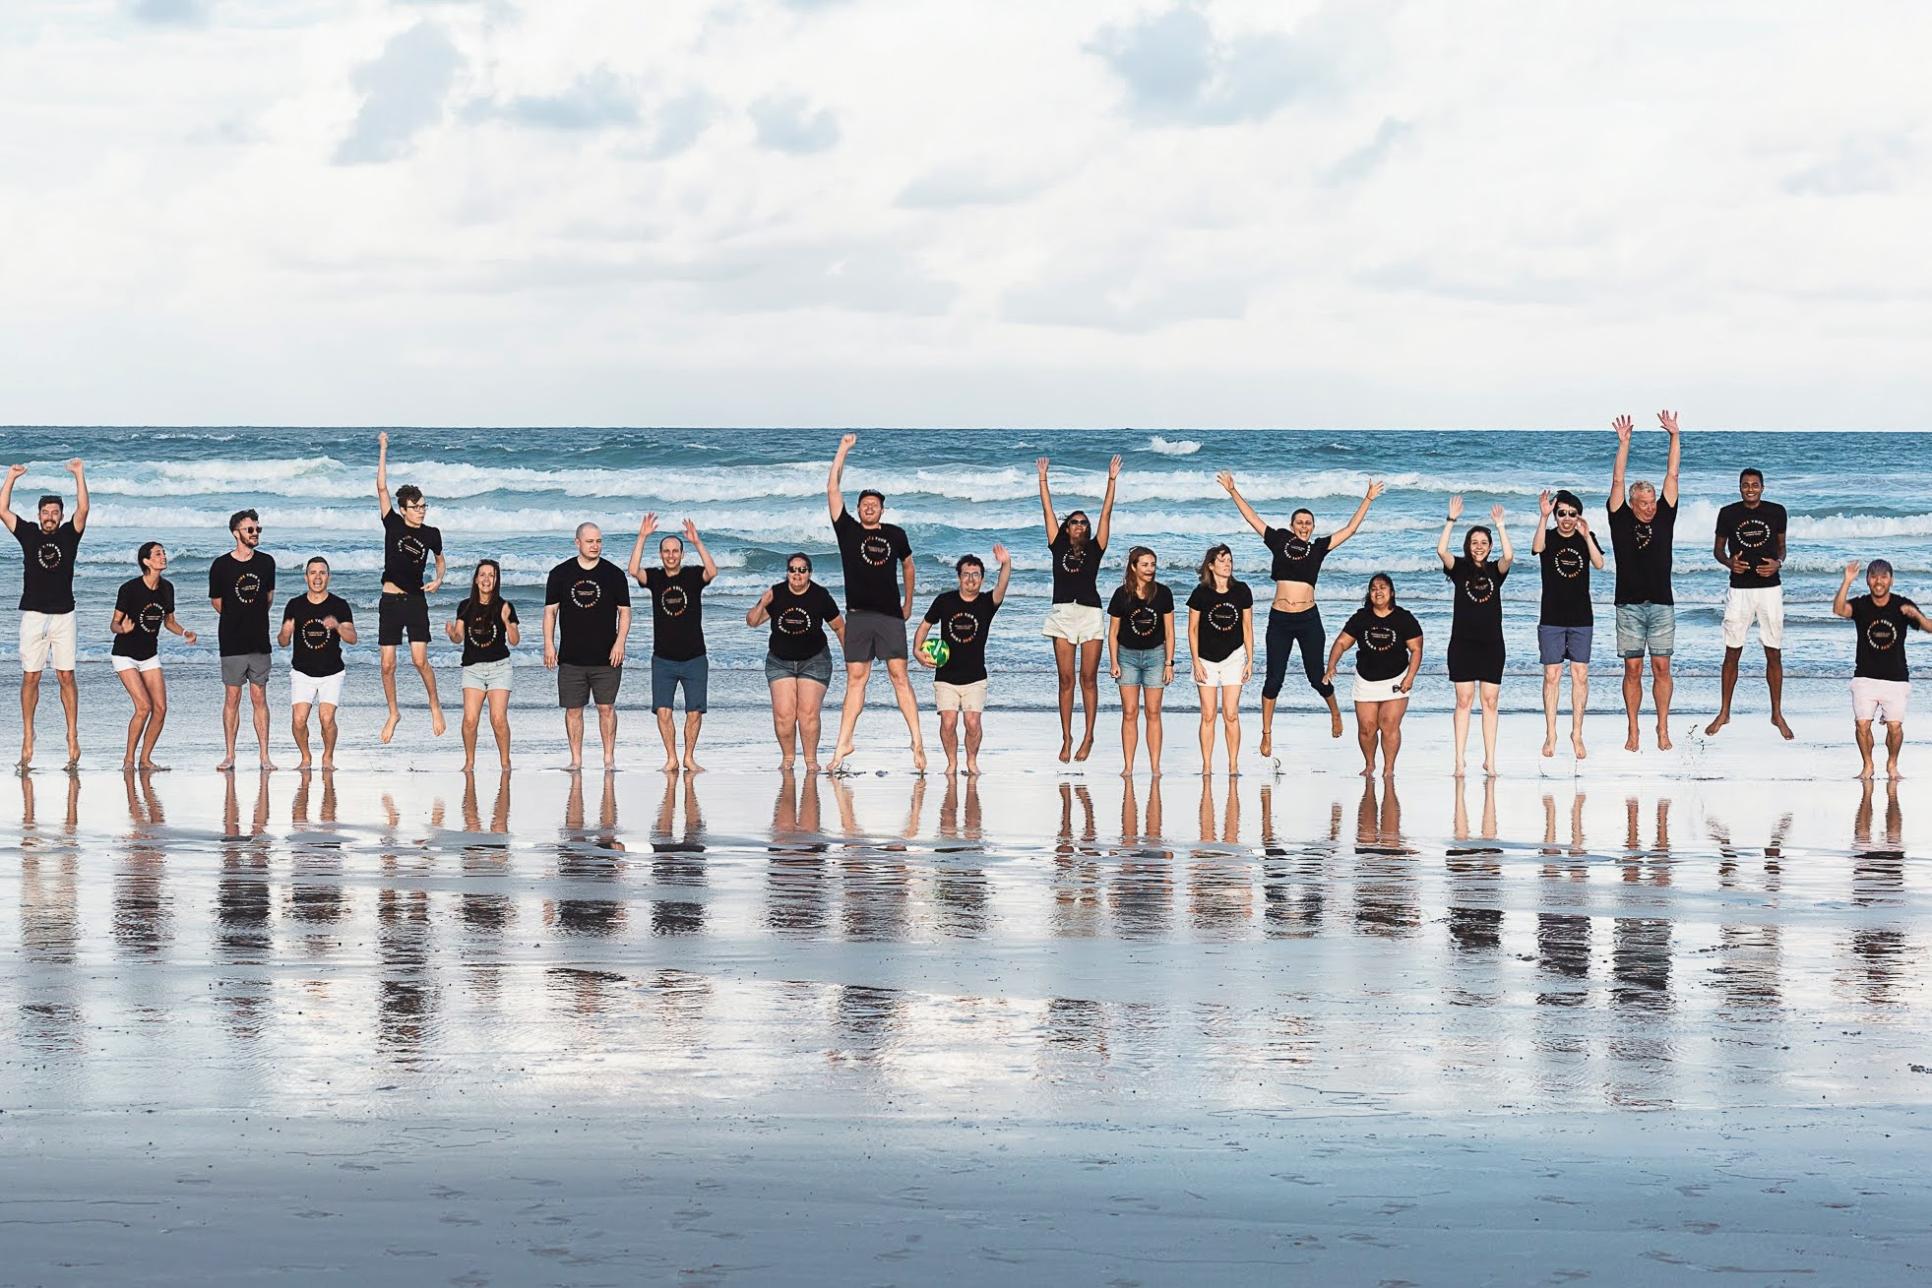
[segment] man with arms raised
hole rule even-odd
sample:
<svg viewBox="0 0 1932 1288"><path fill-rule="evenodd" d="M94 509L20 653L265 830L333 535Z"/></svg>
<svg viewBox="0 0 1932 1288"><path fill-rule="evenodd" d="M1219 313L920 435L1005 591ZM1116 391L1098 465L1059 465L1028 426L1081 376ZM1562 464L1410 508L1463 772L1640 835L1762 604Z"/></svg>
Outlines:
<svg viewBox="0 0 1932 1288"><path fill-rule="evenodd" d="M22 742L19 769L30 770L34 747L35 720L41 677L50 659L55 671L66 724L69 770L78 767L78 698L75 671L77 637L73 580L77 549L87 522L89 503L82 460L73 459L66 466L76 484L76 509L71 520L64 519L64 502L52 493L39 499L34 523L12 513L13 488L27 466L11 465L0 488L0 520L21 544L25 561L20 608L19 654L22 670L21 690Z"/></svg>
<svg viewBox="0 0 1932 1288"><path fill-rule="evenodd" d="M1749 467L1740 473L1740 501L1722 507L1716 520L1713 556L1730 574L1723 621L1725 655L1721 671L1721 711L1707 727L1706 735L1714 735L1729 721L1733 695L1739 674L1742 650L1752 624L1756 622L1765 657L1772 723L1786 740L1794 737L1781 712L1783 599L1780 572L1786 557L1787 514L1784 506L1763 500L1764 479L1761 471Z"/></svg>
<svg viewBox="0 0 1932 1288"><path fill-rule="evenodd" d="M1909 699L1909 672L1904 649L1908 629L1932 630L1932 625L1914 602L1893 593L1893 569L1886 559L1874 559L1866 572L1869 594L1848 599L1848 592L1859 569L1858 561L1848 563L1833 603L1834 614L1852 621L1857 631L1855 671L1851 684L1856 742L1862 758L1861 780L1874 778L1872 722L1881 718L1887 726L1888 779L1901 779L1899 760L1903 742L1903 726Z"/></svg>
<svg viewBox="0 0 1932 1288"><path fill-rule="evenodd" d="M261 768L274 770L268 751L269 723L266 688L271 660L269 614L276 583L275 559L258 549L263 526L255 509L233 513L229 526L236 542L233 550L214 559L209 568L209 598L218 618L218 642L224 687L223 724L226 753L217 768L225 771L234 768L242 691L245 686L250 696Z"/></svg>
<svg viewBox="0 0 1932 1288"><path fill-rule="evenodd" d="M641 567L645 542L656 529L657 515L649 512L643 517L628 567L629 575L651 595L653 608L652 669L652 703L666 755L663 772L673 775L680 769L673 707L679 686L683 688L685 707L685 748L681 766L689 773L702 772L694 754L708 700L708 661L702 625L702 591L717 577L717 567L691 519L683 521L684 539L668 533L657 543L661 566L647 570ZM686 567L684 563L686 540L698 551L701 567Z"/></svg>
<svg viewBox="0 0 1932 1288"><path fill-rule="evenodd" d="M1640 750L1639 722L1644 658L1648 653L1657 718L1657 747L1668 750L1672 747L1668 724L1673 682L1671 671L1675 623L1672 565L1674 523L1677 515L1681 442L1676 412L1662 411L1657 415L1671 442L1661 494L1647 479L1624 485L1634 423L1627 414L1613 422L1619 442L1607 504L1609 526L1616 563L1614 596L1618 650L1623 666L1622 690L1628 719L1627 752Z"/></svg>
<svg viewBox="0 0 1932 1288"><path fill-rule="evenodd" d="M559 702L564 711L571 771L581 770L583 755L583 708L592 702L597 706L606 772L614 769L617 725L615 708L631 617L629 584L622 570L601 557L602 536L596 523L580 523L575 532L576 555L554 567L548 576L542 634L545 666L557 670Z"/></svg>
<svg viewBox="0 0 1932 1288"><path fill-rule="evenodd" d="M847 609L844 642L847 677L838 741L828 769L836 774L853 750L853 737L874 660L884 659L899 708L909 730L915 770L923 774L926 762L915 695L909 677L905 622L913 613L915 566L910 544L902 527L881 522L885 496L872 488L861 491L856 517L845 508L841 487L842 471L857 434L847 433L841 438L828 478L827 501L841 555ZM899 573L903 572L903 595L899 586Z"/></svg>
<svg viewBox="0 0 1932 1288"><path fill-rule="evenodd" d="M419 488L408 484L396 490L392 506L386 470L388 433L380 433L376 485L384 533L384 555L378 625L381 674L388 713L379 735L381 742L390 742L400 718L396 689L397 649L407 635L412 663L425 685L433 734L440 737L447 729L427 651L430 635L427 594L438 590L447 571L440 530L424 522L428 504ZM425 584L424 573L429 554L434 553L435 576Z"/></svg>

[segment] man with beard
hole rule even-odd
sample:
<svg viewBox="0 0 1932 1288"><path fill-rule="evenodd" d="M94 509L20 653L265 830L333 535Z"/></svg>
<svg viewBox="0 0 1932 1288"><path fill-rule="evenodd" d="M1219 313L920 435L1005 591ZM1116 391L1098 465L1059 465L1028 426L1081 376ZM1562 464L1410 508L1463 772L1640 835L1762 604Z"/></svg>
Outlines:
<svg viewBox="0 0 1932 1288"><path fill-rule="evenodd" d="M50 493L39 498L35 522L29 522L11 512L12 491L27 466L11 465L0 488L0 520L21 544L25 561L20 608L19 655L22 669L21 704L23 727L19 769L30 769L34 748L35 721L41 676L51 658L56 675L66 725L69 771L78 767L78 697L75 673L76 629L73 581L76 551L87 522L89 503L82 460L73 459L66 466L76 484L76 509L71 520L65 519L63 499Z"/></svg>
<svg viewBox="0 0 1932 1288"><path fill-rule="evenodd" d="M1743 649L1751 624L1756 623L1765 655L1772 724L1787 741L1795 736L1782 715L1782 655L1783 599L1780 572L1786 557L1787 514L1784 506L1763 500L1764 478L1761 471L1750 467L1740 473L1740 501L1722 507L1716 519L1713 556L1730 574L1723 621L1725 655L1722 668L1720 712L1706 728L1707 735L1714 735L1728 722Z"/></svg>
<svg viewBox="0 0 1932 1288"><path fill-rule="evenodd" d="M236 541L233 550L214 559L209 568L209 598L219 619L218 638L224 693L223 718L225 753L217 768L226 772L234 768L242 689L248 689L262 769L275 769L269 754L269 717L266 688L271 660L269 614L276 583L275 559L258 549L263 528L258 513L251 508L233 513L228 526Z"/></svg>

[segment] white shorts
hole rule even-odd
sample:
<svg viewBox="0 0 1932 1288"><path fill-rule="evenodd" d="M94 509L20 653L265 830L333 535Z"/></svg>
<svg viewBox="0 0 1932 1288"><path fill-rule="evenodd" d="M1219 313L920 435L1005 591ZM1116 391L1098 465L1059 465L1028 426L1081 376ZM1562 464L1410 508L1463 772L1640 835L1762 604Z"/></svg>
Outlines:
<svg viewBox="0 0 1932 1288"><path fill-rule="evenodd" d="M339 705L340 696L347 670L323 677L315 677L291 669L291 706L319 704L333 706Z"/></svg>
<svg viewBox="0 0 1932 1288"><path fill-rule="evenodd" d="M940 712L956 711L979 712L984 710L988 689L988 680L983 680L969 684L961 685L935 681L935 709Z"/></svg>
<svg viewBox="0 0 1932 1288"><path fill-rule="evenodd" d="M1049 638L1064 639L1075 644L1104 641L1107 635L1105 614L1099 607L1075 603L1057 603L1052 606L1043 623L1042 634Z"/></svg>
<svg viewBox="0 0 1932 1288"><path fill-rule="evenodd" d="M145 659L137 659L111 654L110 659L114 671L118 673L133 671L138 672L158 671L162 666L158 655Z"/></svg>
<svg viewBox="0 0 1932 1288"><path fill-rule="evenodd" d="M75 669L76 647L76 613L50 614L23 610L20 614L19 655L23 673L39 673L46 669L50 656L54 670L71 672Z"/></svg>
<svg viewBox="0 0 1932 1288"><path fill-rule="evenodd" d="M1371 703L1389 701L1406 701L1411 694L1405 692L1396 692L1396 687L1402 682L1403 676L1399 675L1382 680L1365 679L1358 674L1354 681L1351 698L1354 703Z"/></svg>
<svg viewBox="0 0 1932 1288"><path fill-rule="evenodd" d="M1865 677L1854 677L1851 682L1851 694L1855 722L1866 723L1877 719L1889 724L1903 723L1908 709L1910 688L1909 682L1885 680Z"/></svg>
<svg viewBox="0 0 1932 1288"><path fill-rule="evenodd" d="M1237 649L1219 662L1197 659L1205 679L1196 682L1205 687L1240 687L1243 683L1243 672L1247 661L1244 649Z"/></svg>
<svg viewBox="0 0 1932 1288"><path fill-rule="evenodd" d="M1765 587L1728 588L1723 619L1724 646L1732 649L1744 647L1750 626L1755 622L1759 630L1760 642L1764 648L1781 649L1784 612L1782 585Z"/></svg>

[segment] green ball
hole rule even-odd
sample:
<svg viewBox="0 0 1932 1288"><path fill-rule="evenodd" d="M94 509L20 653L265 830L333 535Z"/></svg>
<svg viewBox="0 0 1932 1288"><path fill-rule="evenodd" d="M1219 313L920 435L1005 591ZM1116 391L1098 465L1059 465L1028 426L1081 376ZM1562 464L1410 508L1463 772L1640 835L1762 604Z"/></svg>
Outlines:
<svg viewBox="0 0 1932 1288"><path fill-rule="evenodd" d="M944 639L935 636L927 639L922 646L921 650L925 657L937 667L945 665L950 656L950 648Z"/></svg>

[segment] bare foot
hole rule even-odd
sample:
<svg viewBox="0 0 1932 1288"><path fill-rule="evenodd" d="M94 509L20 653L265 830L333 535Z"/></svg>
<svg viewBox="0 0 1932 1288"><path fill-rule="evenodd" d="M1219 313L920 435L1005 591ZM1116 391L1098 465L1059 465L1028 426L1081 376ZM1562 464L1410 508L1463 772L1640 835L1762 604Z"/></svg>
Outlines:
<svg viewBox="0 0 1932 1288"><path fill-rule="evenodd" d="M139 763L139 771L143 773L161 772L165 772L167 767L159 764L150 760L144 760Z"/></svg>
<svg viewBox="0 0 1932 1288"><path fill-rule="evenodd" d="M1573 751L1576 759L1581 760L1587 758L1587 751L1581 735L1573 735L1572 740Z"/></svg>
<svg viewBox="0 0 1932 1288"><path fill-rule="evenodd" d="M956 776L958 772L958 766L956 761L948 759L946 766L945 773L948 778Z"/></svg>
<svg viewBox="0 0 1932 1288"><path fill-rule="evenodd" d="M854 753L855 748L850 744L842 743L836 746L833 754L828 763L828 772L835 774L840 772L845 760Z"/></svg>
<svg viewBox="0 0 1932 1288"><path fill-rule="evenodd" d="M916 774L925 774L927 767L927 759L922 746L914 746L913 751L913 762Z"/></svg>
<svg viewBox="0 0 1932 1288"><path fill-rule="evenodd" d="M1771 722L1779 731L1785 740L1793 740L1795 735L1780 713L1772 717Z"/></svg>
<svg viewBox="0 0 1932 1288"><path fill-rule="evenodd" d="M1059 763L1068 763L1072 753L1072 740L1070 734L1063 737L1062 745L1058 754Z"/></svg>
<svg viewBox="0 0 1932 1288"><path fill-rule="evenodd" d="M433 736L441 737L446 731L448 725L440 708L432 707L431 712L431 724Z"/></svg>
<svg viewBox="0 0 1932 1288"><path fill-rule="evenodd" d="M1460 779L1465 777L1465 769L1464 762L1459 758L1455 761L1452 773L1452 777Z"/></svg>
<svg viewBox="0 0 1932 1288"><path fill-rule="evenodd" d="M1719 732L1729 721L1729 712L1722 712L1706 727L1705 732L1707 736L1712 736Z"/></svg>
<svg viewBox="0 0 1932 1288"><path fill-rule="evenodd" d="M1903 777L1901 770L1896 763L1888 764L1888 779L1894 781L1900 781Z"/></svg>
<svg viewBox="0 0 1932 1288"><path fill-rule="evenodd" d="M216 767L218 771L225 772L234 769L234 756L228 756L219 762Z"/></svg>
<svg viewBox="0 0 1932 1288"><path fill-rule="evenodd" d="M804 767L808 773L815 773L819 771L820 765L816 759L807 759L804 763Z"/></svg>
<svg viewBox="0 0 1932 1288"><path fill-rule="evenodd" d="M1131 779L1133 776L1133 770L1131 766L1127 766L1121 771L1120 776L1124 779Z"/></svg>
<svg viewBox="0 0 1932 1288"><path fill-rule="evenodd" d="M582 768L582 763L581 758L576 758L569 761L567 765L568 772L575 773L580 772Z"/></svg>
<svg viewBox="0 0 1932 1288"><path fill-rule="evenodd" d="M687 755L683 762L683 768L687 773L694 774L704 772L703 767L691 757Z"/></svg>
<svg viewBox="0 0 1932 1288"><path fill-rule="evenodd" d="M1546 758L1553 757L1555 752L1555 740L1553 736L1546 740L1541 749L1541 754Z"/></svg>
<svg viewBox="0 0 1932 1288"><path fill-rule="evenodd" d="M1240 771L1236 765L1231 763L1227 771L1227 775L1231 778L1240 776Z"/></svg>
<svg viewBox="0 0 1932 1288"><path fill-rule="evenodd" d="M1486 759L1483 765L1484 777L1493 778L1497 776L1496 772L1489 761Z"/></svg>
<svg viewBox="0 0 1932 1288"><path fill-rule="evenodd" d="M388 744L392 739L400 719L399 712L391 711L384 723L379 734L379 741L384 744Z"/></svg>
<svg viewBox="0 0 1932 1288"><path fill-rule="evenodd" d="M311 758L307 755L303 755L298 758L297 767L299 771L307 771L311 766Z"/></svg>
<svg viewBox="0 0 1932 1288"><path fill-rule="evenodd" d="M320 761L320 768L324 771L331 771L335 767L332 754L325 754Z"/></svg>
<svg viewBox="0 0 1932 1288"><path fill-rule="evenodd" d="M73 768L77 766L81 755L80 749L77 743L69 742L68 747L68 767Z"/></svg>
<svg viewBox="0 0 1932 1288"><path fill-rule="evenodd" d="M1077 762L1085 762L1091 754L1093 743L1093 738L1090 733L1083 740L1076 752L1074 757Z"/></svg>
<svg viewBox="0 0 1932 1288"><path fill-rule="evenodd" d="M1657 732L1657 745L1660 750L1672 750L1674 745L1666 728L1660 726Z"/></svg>
<svg viewBox="0 0 1932 1288"><path fill-rule="evenodd" d="M781 757L781 762L780 766L781 772L788 774L794 771L794 757Z"/></svg>
<svg viewBox="0 0 1932 1288"><path fill-rule="evenodd" d="M1873 779L1875 775L1875 771L1874 767L1871 763L1867 763L1862 766L1861 770L1857 776L1857 779L1863 781L1869 781Z"/></svg>
<svg viewBox="0 0 1932 1288"><path fill-rule="evenodd" d="M606 757L603 763L603 771L607 774L615 773L617 770L617 765L614 758Z"/></svg>
<svg viewBox="0 0 1932 1288"><path fill-rule="evenodd" d="M1623 749L1629 752L1638 752L1640 748L1640 735L1637 728L1633 726L1630 731Z"/></svg>
<svg viewBox="0 0 1932 1288"><path fill-rule="evenodd" d="M667 756L666 760L661 767L661 772L668 775L675 775L678 771L679 767L679 763L674 756Z"/></svg>
<svg viewBox="0 0 1932 1288"><path fill-rule="evenodd" d="M1366 778L1371 778L1375 775L1372 763L1364 766L1366 767L1361 771L1359 776Z"/></svg>
<svg viewBox="0 0 1932 1288"><path fill-rule="evenodd" d="M474 770L474 762L473 758L468 758L463 762L462 771L465 774L473 774Z"/></svg>
<svg viewBox="0 0 1932 1288"><path fill-rule="evenodd" d="M1272 755L1272 740L1271 731L1264 730L1261 736L1258 749L1260 756L1267 757Z"/></svg>
<svg viewBox="0 0 1932 1288"><path fill-rule="evenodd" d="M275 771L278 767L270 758L265 755L259 758L259 770L266 772Z"/></svg>
<svg viewBox="0 0 1932 1288"><path fill-rule="evenodd" d="M1331 712L1331 738L1340 739L1343 735L1343 723L1339 712Z"/></svg>
<svg viewBox="0 0 1932 1288"><path fill-rule="evenodd" d="M975 760L969 759L966 769L967 776L972 777L979 777L980 771Z"/></svg>
<svg viewBox="0 0 1932 1288"><path fill-rule="evenodd" d="M1162 771L1158 765L1151 767L1150 778L1160 778L1162 775Z"/></svg>
<svg viewBox="0 0 1932 1288"><path fill-rule="evenodd" d="M131 760L124 760L121 765L121 768L124 773L133 771L136 763Z"/></svg>
<svg viewBox="0 0 1932 1288"><path fill-rule="evenodd" d="M512 761L506 757L500 761L500 772L507 773L512 769Z"/></svg>

